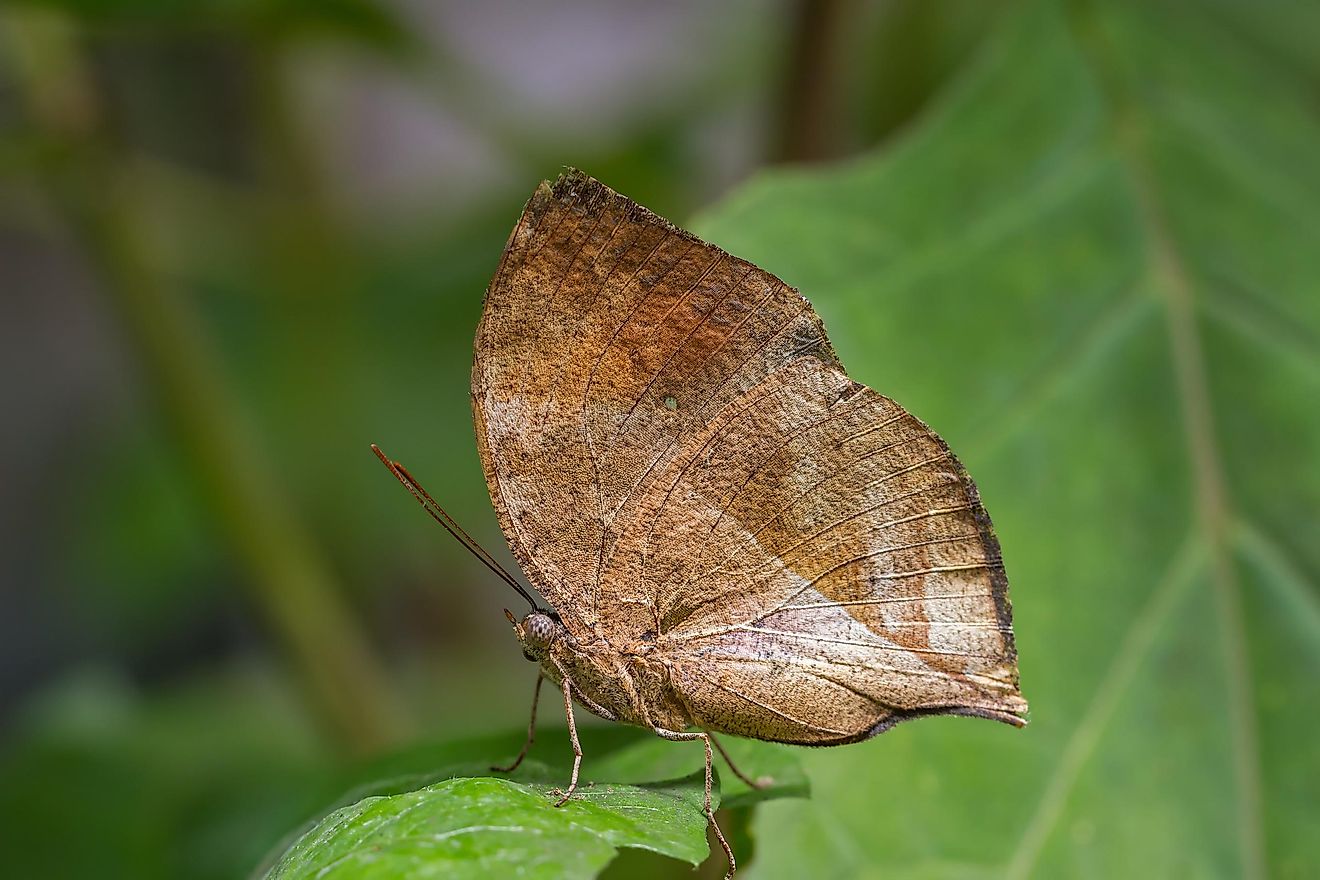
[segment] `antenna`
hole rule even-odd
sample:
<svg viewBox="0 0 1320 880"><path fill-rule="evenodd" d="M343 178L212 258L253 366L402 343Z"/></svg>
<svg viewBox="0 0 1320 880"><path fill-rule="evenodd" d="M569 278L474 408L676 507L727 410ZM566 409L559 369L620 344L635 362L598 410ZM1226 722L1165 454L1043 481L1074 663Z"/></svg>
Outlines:
<svg viewBox="0 0 1320 880"><path fill-rule="evenodd" d="M452 519L406 469L401 463L389 459L375 444L371 444L371 449L387 468L405 487L429 514L490 570L527 600L533 611L537 610L537 605L529 594L506 569L502 566L473 538Z"/></svg>

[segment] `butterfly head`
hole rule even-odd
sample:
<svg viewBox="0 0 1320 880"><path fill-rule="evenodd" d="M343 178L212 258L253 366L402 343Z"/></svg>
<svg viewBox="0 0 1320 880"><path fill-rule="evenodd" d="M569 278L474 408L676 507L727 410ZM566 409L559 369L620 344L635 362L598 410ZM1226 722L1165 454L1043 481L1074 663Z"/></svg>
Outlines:
<svg viewBox="0 0 1320 880"><path fill-rule="evenodd" d="M514 626L516 634L521 644L524 656L531 661L538 662L548 655L551 645L562 638L564 634L564 628L555 615L541 610L534 611L525 616L519 623L510 612L505 610L506 616Z"/></svg>

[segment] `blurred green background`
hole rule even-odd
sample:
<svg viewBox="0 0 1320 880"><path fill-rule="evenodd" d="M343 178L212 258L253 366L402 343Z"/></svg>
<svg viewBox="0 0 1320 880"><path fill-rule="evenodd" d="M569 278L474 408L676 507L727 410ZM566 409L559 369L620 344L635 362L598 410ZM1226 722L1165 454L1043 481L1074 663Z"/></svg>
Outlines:
<svg viewBox="0 0 1320 880"><path fill-rule="evenodd" d="M852 375L901 401L947 437L979 482L1004 541L1032 723L1023 733L957 719L923 720L861 746L807 753L816 798L761 807L750 877L1315 876L1320 870L1320 512L1320 8L1309 2L1005 3L896 0L540 3L54 0L0 6L0 516L0 871L13 877L243 877L280 838L339 796L342 768L408 743L506 731L517 746L532 678L499 610L513 597L415 507L367 450L374 441L407 466L485 546L507 561L476 458L467 393L472 340L482 294L513 222L536 183L570 164L797 285L818 306Z"/></svg>

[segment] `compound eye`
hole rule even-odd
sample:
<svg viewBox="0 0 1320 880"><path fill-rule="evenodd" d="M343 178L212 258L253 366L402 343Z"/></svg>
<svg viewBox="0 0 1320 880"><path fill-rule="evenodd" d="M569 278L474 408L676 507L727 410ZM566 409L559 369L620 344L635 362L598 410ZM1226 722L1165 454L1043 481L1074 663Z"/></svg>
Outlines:
<svg viewBox="0 0 1320 880"><path fill-rule="evenodd" d="M537 662L536 658L529 652L523 650L523 655L526 660L533 662Z"/></svg>
<svg viewBox="0 0 1320 880"><path fill-rule="evenodd" d="M546 615L540 614L529 615L526 623L525 630L528 641L536 645L544 646L549 644L554 634L554 624Z"/></svg>

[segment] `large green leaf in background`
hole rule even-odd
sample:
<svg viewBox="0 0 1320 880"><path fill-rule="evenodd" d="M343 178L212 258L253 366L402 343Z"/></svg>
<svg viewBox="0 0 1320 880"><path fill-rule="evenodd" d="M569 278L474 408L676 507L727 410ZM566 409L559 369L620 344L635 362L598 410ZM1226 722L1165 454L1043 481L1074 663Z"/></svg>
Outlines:
<svg viewBox="0 0 1320 880"><path fill-rule="evenodd" d="M1023 690L1033 708L1025 731L954 718L917 721L862 745L808 753L814 800L764 806L755 825L761 848L748 877L1305 877L1320 873L1320 297L1320 133L1313 48L1320 43L1315 7L1272 5L1133 3L1024 4L947 95L891 150L837 169L767 174L707 218L698 231L798 286L816 303L851 374L903 403L945 435L976 478L1001 535L1015 609Z"/></svg>

